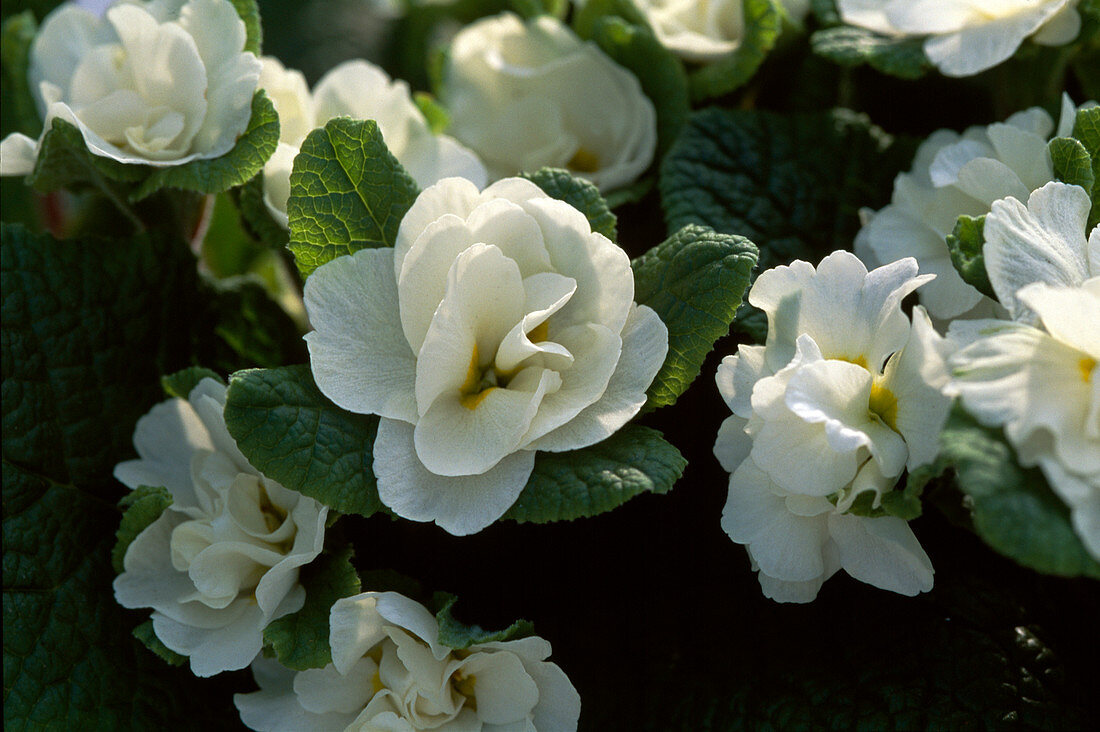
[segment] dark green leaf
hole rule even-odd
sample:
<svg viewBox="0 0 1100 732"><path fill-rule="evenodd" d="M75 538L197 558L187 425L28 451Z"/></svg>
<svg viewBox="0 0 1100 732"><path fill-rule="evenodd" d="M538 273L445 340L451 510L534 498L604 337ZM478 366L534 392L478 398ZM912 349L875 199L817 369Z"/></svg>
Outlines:
<svg viewBox="0 0 1100 732"><path fill-rule="evenodd" d="M299 328L290 317L270 296L257 277L247 276L218 281L213 286L215 294L210 303L214 318L213 333L238 356L240 361L250 366L269 367L306 360L307 352Z"/></svg>
<svg viewBox="0 0 1100 732"><path fill-rule="evenodd" d="M665 441L658 431L637 425L628 425L605 441L580 450L560 453L538 452L531 478L515 503L502 517L522 522L544 523L592 516L609 511L641 493L667 493L683 473L686 462L675 447Z"/></svg>
<svg viewBox="0 0 1100 732"><path fill-rule="evenodd" d="M439 642L453 649L462 650L476 644L510 641L534 635L534 627L528 620L517 620L507 628L499 631L487 631L476 625L466 625L455 619L452 613L452 609L458 598L454 594L440 592L434 595L430 604L432 608L439 608L435 616L439 626Z"/></svg>
<svg viewBox="0 0 1100 732"><path fill-rule="evenodd" d="M217 158L196 160L177 166L156 168L131 196L131 200L140 200L163 188L174 188L207 194L223 192L247 182L261 171L265 163L275 152L279 138L279 120L273 105L261 89L253 96L251 115L248 126L228 153Z"/></svg>
<svg viewBox="0 0 1100 732"><path fill-rule="evenodd" d="M142 179L150 172L148 166L122 164L110 158L91 154L87 149L80 131L75 125L55 117L42 139L34 170L28 177L27 182L40 192L48 192L64 188L78 188L89 185L102 190L110 197L123 199L127 196L130 188L119 184L133 183Z"/></svg>
<svg viewBox="0 0 1100 732"><path fill-rule="evenodd" d="M817 31L810 38L815 53L837 64L848 67L868 64L880 72L903 79L917 79L924 75L932 66L923 50L923 38L904 37L896 38L855 26L840 26Z"/></svg>
<svg viewBox="0 0 1100 732"><path fill-rule="evenodd" d="M230 193L235 199L244 227L250 236L273 249L280 249L287 246L289 239L289 232L272 217L263 199L263 184L262 173L255 176L245 184L235 189Z"/></svg>
<svg viewBox="0 0 1100 732"><path fill-rule="evenodd" d="M952 232L945 238L953 265L965 282L989 297L996 298L985 267L983 249L985 216L975 217L960 215Z"/></svg>
<svg viewBox="0 0 1100 732"><path fill-rule="evenodd" d="M671 405L687 389L698 374L706 357L718 339L727 335L749 283L751 273L757 261L758 252L754 244L744 237L717 233L707 227L689 224L664 242L632 262L635 278L635 300L655 310L669 330L669 351L663 366L648 390L647 408Z"/></svg>
<svg viewBox="0 0 1100 732"><path fill-rule="evenodd" d="M1022 468L1000 431L981 426L958 405L950 416L941 437L942 452L934 464L918 470L909 479L923 485L949 468L955 471L957 488L969 498L974 530L992 548L1024 566L1045 573L1069 577L1086 576L1100 579L1100 564L1090 556L1071 526L1068 507L1052 492L1039 468Z"/></svg>
<svg viewBox="0 0 1100 732"><path fill-rule="evenodd" d="M595 185L586 180L575 177L567 170L551 168L543 168L536 172L521 175L535 183L550 196L566 202L584 213L594 231L602 234L613 242L617 242L616 216L611 211Z"/></svg>
<svg viewBox="0 0 1100 732"><path fill-rule="evenodd" d="M352 414L338 408L322 395L315 385L308 366L290 366L279 368L242 371L231 376L224 414L229 431L248 460L265 475L287 487L314 498L340 513L368 516L382 509L373 472L372 449L378 422L377 416Z"/></svg>
<svg viewBox="0 0 1100 732"><path fill-rule="evenodd" d="M1095 106L1077 111L1072 134L1090 156L1091 170L1094 183L1090 192L1093 203L1087 223L1087 230L1091 231L1100 221L1100 182L1100 146L1100 108ZM1095 22L1100 23L1100 3L1094 3ZM1097 56L1100 57L1100 30L1097 30L1094 44L1098 47Z"/></svg>
<svg viewBox="0 0 1100 732"><path fill-rule="evenodd" d="M393 246L401 220L418 194L417 185L386 147L375 122L337 118L309 134L294 162L288 211L290 223L290 247L304 278L321 265L339 256L370 247Z"/></svg>
<svg viewBox="0 0 1100 732"><path fill-rule="evenodd" d="M1065 183L1082 187L1086 192L1093 193L1094 175L1091 156L1082 143L1074 138L1066 137L1059 137L1051 140L1048 145L1051 156L1055 178Z"/></svg>
<svg viewBox="0 0 1100 732"><path fill-rule="evenodd" d="M782 13L775 0L744 0L744 31L738 48L731 53L692 72L690 76L691 96L696 102L724 95L735 90L750 80L778 39L782 26Z"/></svg>
<svg viewBox="0 0 1100 732"><path fill-rule="evenodd" d="M812 12L821 26L825 27L838 25L842 22L840 16L835 0L811 0L810 4Z"/></svg>
<svg viewBox="0 0 1100 732"><path fill-rule="evenodd" d="M257 0L230 0L245 24L246 32L246 40L243 50L260 56L262 52L262 27Z"/></svg>
<svg viewBox="0 0 1100 732"><path fill-rule="evenodd" d="M415 103L427 122L432 134L442 134L450 126L450 116L447 110L438 103L433 96L425 92L416 92L413 96Z"/></svg>
<svg viewBox="0 0 1100 732"><path fill-rule="evenodd" d="M136 490L124 497L119 504L125 510L119 528L116 532L116 543L112 552L112 565L116 573L124 572L123 562L126 551L135 538L158 518L172 502L171 496L164 487L139 486Z"/></svg>
<svg viewBox="0 0 1100 732"><path fill-rule="evenodd" d="M332 605L339 599L357 594L361 589L360 580L351 561L354 552L349 546L335 553L324 553L301 570L300 581L306 590L306 601L301 610L273 621L264 630L264 641L272 646L280 663L289 668L299 671L312 668L321 668L332 662L329 641L329 616Z"/></svg>
<svg viewBox="0 0 1100 732"><path fill-rule="evenodd" d="M218 373L203 367L193 366L161 377L161 385L165 393L169 396L186 400L196 385L205 378L212 378L224 384L224 380Z"/></svg>
<svg viewBox="0 0 1100 732"><path fill-rule="evenodd" d="M29 10L5 20L0 35L0 62L2 62L4 81L10 92L19 132L35 138L41 132L42 124L28 79L29 53L37 28L33 14Z"/></svg>
<svg viewBox="0 0 1100 732"><path fill-rule="evenodd" d="M171 666L180 666L187 662L187 657L179 654L171 650L156 636L151 619L137 626L133 631L133 636L141 642L145 647Z"/></svg>

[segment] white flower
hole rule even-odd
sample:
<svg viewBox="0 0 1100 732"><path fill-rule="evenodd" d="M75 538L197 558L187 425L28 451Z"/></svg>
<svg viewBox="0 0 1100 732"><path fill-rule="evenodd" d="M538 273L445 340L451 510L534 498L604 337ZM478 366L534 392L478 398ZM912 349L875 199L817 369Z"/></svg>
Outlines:
<svg viewBox="0 0 1100 732"><path fill-rule="evenodd" d="M48 131L55 117L77 125L90 152L125 163L164 167L220 156L230 151L247 126L261 66L253 53L242 51L246 38L245 26L229 0L162 0L158 2L117 2L101 17L69 2L47 16L30 50L30 82ZM40 143L16 133L3 140L0 169L3 175L24 175L32 172Z"/></svg>
<svg viewBox="0 0 1100 732"><path fill-rule="evenodd" d="M960 215L979 216L988 213L993 202L1010 196L1024 202L1030 193L1055 177L1047 144L1050 137L1070 135L1077 110L1066 95L1057 131L1050 116L1039 107L1014 114L1006 122L968 128L962 135L945 129L935 132L919 147L910 171L896 176L891 204L877 212L863 211L864 225L855 242L856 252L869 264L888 262L910 255L918 260L921 272L935 274L937 279L921 290L920 300L934 318L955 318L981 305L988 311L992 303L963 281L952 265L945 240Z"/></svg>
<svg viewBox="0 0 1100 732"><path fill-rule="evenodd" d="M951 389L958 393L966 409L983 424L1003 427L1023 466L1040 465L1052 488L1070 506L1073 525L1090 552L1100 560L1100 378L1096 363L1100 358L1100 227L1094 228L1087 242L1084 233L1091 202L1083 189L1054 181L1031 194L1026 207L1012 198L996 202L986 220L984 254L991 285L1016 322L988 320L952 322L948 337L962 348L951 357L952 374Z"/></svg>
<svg viewBox="0 0 1100 732"><path fill-rule="evenodd" d="M422 192L401 223L395 249L367 249L322 265L305 283L305 306L315 330L307 335L314 381L325 395L345 410L382 416L373 450L380 499L400 516L416 521L434 521L452 534L473 534L496 520L514 503L531 473L536 450L567 451L607 439L637 413L667 352L667 329L651 308L633 304L634 280L627 254L601 234L593 232L584 214L523 179L505 179L480 192L467 179L445 179Z"/></svg>
<svg viewBox="0 0 1100 732"><path fill-rule="evenodd" d="M569 169L606 191L630 184L648 168L656 150L656 113L633 74L616 64L593 43L581 41L572 30L548 14L525 22L509 12L470 24L453 38L439 96L452 115L451 133L478 153L495 179L548 166Z"/></svg>
<svg viewBox="0 0 1100 732"><path fill-rule="evenodd" d="M249 464L226 429L223 414L226 388L213 379L203 379L191 392L188 400L174 399L160 403L138 421L133 441L140 458L116 465L115 476L132 489L142 485L166 487L174 503L129 545L124 558L124 572L114 581L115 599L127 608L151 607L154 633L169 649L190 657L191 670L201 677L248 666L262 648L262 630L272 620L302 608L306 594L298 581L298 568L314 559L322 549L327 508L264 477Z"/></svg>
<svg viewBox="0 0 1100 732"><path fill-rule="evenodd" d="M280 117L280 143L276 152L264 166L264 201L273 217L285 228L288 224L286 208L290 193L290 176L294 159L309 132L339 115L376 121L387 147L420 187L426 187L445 177L458 176L468 178L480 188L487 183L486 171L474 153L449 136L433 134L426 119L412 100L407 82L393 81L379 68L363 60L346 61L326 73L311 95L301 72L286 70L276 58L264 57L260 84L272 99Z"/></svg>
<svg viewBox="0 0 1100 732"><path fill-rule="evenodd" d="M1080 29L1081 20L1076 8L1078 0L837 0L843 22L888 35L902 37L927 37L923 45L926 56L944 75L958 77L973 75L997 65L1011 57L1026 37L1041 45L1058 46L1074 41Z"/></svg>
<svg viewBox="0 0 1100 732"><path fill-rule="evenodd" d="M261 691L235 695L235 703L246 727L267 732L355 731L360 732L408 732L431 729L471 732L498 730L541 732L571 732L577 729L581 698L559 666L545 660L551 653L550 643L536 636L510 641L476 644L458 652L440 644L438 623L425 607L395 592L369 592L336 601L330 615L330 640L333 662L324 668L295 673L270 660L257 658L252 670Z"/></svg>
<svg viewBox="0 0 1100 732"><path fill-rule="evenodd" d="M922 308L915 308L912 324L899 307L902 298L932 278L918 275L914 259L901 260L869 272L850 252L834 252L816 268L802 260L761 273L749 295L749 302L767 312L769 329L766 346L740 346L738 354L725 357L716 376L719 390L734 414L723 423L713 451L732 476L722 526L734 541L746 545L766 596L780 601L809 602L827 578L841 567L857 579L910 596L932 586L932 566L904 521L888 516L869 518L847 513L859 494L871 491L875 508L903 471L931 462L938 452L938 437L951 401L940 392L947 381L942 342Z"/></svg>

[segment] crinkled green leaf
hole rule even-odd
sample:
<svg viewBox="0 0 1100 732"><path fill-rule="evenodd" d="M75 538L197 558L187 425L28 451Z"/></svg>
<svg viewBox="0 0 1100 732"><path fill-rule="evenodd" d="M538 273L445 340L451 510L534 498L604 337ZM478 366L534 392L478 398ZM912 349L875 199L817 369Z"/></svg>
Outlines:
<svg viewBox="0 0 1100 732"><path fill-rule="evenodd" d="M243 276L215 282L212 286L214 293L209 305L213 313L212 332L238 357L238 361L249 366L270 367L306 360L308 354L299 328L285 311L271 298L259 279L253 276Z"/></svg>
<svg viewBox="0 0 1100 732"><path fill-rule="evenodd" d="M736 50L691 72L690 77L691 96L696 102L728 94L740 87L750 80L778 39L782 26L782 11L775 0L744 0L743 17L744 29L740 44Z"/></svg>
<svg viewBox="0 0 1100 732"><path fill-rule="evenodd" d="M162 397L158 376L187 364L190 339L187 304L194 286L194 264L184 248L147 237L124 240L90 239L60 242L5 223L0 236L0 262L3 435L3 632L5 728L14 729L166 729L185 719L203 728L230 728L236 721L228 693L173 671L145 651L130 633L140 614L123 610L113 599L111 554L120 515L115 503L127 490L111 476L115 463L133 457L132 436L135 421Z"/></svg>
<svg viewBox="0 0 1100 732"><path fill-rule="evenodd" d="M377 416L355 414L341 410L324 397L315 385L308 366L289 366L278 368L241 371L231 376L224 413L228 429L246 458L265 475L287 487L311 497L341 513L368 516L382 509L373 470L372 449L378 422Z"/></svg>
<svg viewBox="0 0 1100 732"><path fill-rule="evenodd" d="M224 380L219 374L208 368L197 366L193 366L161 377L161 385L164 391L169 396L187 400L191 392L199 382L206 378L212 378L224 384Z"/></svg>
<svg viewBox="0 0 1100 732"><path fill-rule="evenodd" d="M262 27L257 0L230 0L245 25L246 31L246 40L243 50L260 56L262 52Z"/></svg>
<svg viewBox="0 0 1100 732"><path fill-rule="evenodd" d="M116 532L116 543L112 552L112 565L116 573L123 573L123 562L126 551L137 536L156 520L172 502L171 496L164 487L139 486L136 490L125 496L118 505L125 509L120 526Z"/></svg>
<svg viewBox="0 0 1100 732"><path fill-rule="evenodd" d="M1048 145L1051 156L1055 178L1065 183L1082 187L1087 192L1093 194L1094 175L1091 156L1082 143L1072 137L1059 137L1051 140Z"/></svg>
<svg viewBox="0 0 1100 732"><path fill-rule="evenodd" d="M673 404L698 375L705 359L717 340L727 334L747 288L758 257L757 247L745 237L717 233L706 226L686 225L667 240L632 262L635 279L635 300L655 310L669 330L669 352L662 367L649 388L647 407L652 408Z"/></svg>
<svg viewBox="0 0 1100 732"><path fill-rule="evenodd" d="M180 165L154 169L131 196L131 200L141 200L163 188L174 188L207 194L223 192L247 182L261 171L265 163L275 152L279 138L279 121L274 106L263 91L258 90L252 100L252 111L248 126L228 153L217 158L196 160Z"/></svg>
<svg viewBox="0 0 1100 732"><path fill-rule="evenodd" d="M280 663L289 668L300 671L312 668L321 668L332 662L329 640L329 617L331 608L336 600L358 594L361 589L360 581L352 562L353 549L349 546L335 553L324 553L300 571L300 581L306 592L306 601L301 610L273 621L264 630L264 641L272 646Z"/></svg>
<svg viewBox="0 0 1100 732"><path fill-rule="evenodd" d="M1089 231L1100 222L1100 182L1100 146L1100 107L1092 107L1077 111L1072 135L1082 145L1089 156L1093 181L1093 186L1090 192L1093 204L1087 223L1087 227ZM1096 22L1100 25L1100 7L1100 3L1094 3L1094 11L1097 17ZM1100 31L1097 31L1094 42L1100 48ZM1081 172L1081 178L1086 176ZM1100 49L1097 53L1100 58Z"/></svg>
<svg viewBox="0 0 1100 732"><path fill-rule="evenodd" d="M632 424L625 427L603 442L579 450L560 453L539 452L530 478L522 493L503 518L523 522L545 523L592 516L609 511L642 493L667 493L683 473L686 462L677 450L654 429Z"/></svg>
<svg viewBox="0 0 1100 732"><path fill-rule="evenodd" d="M274 249L286 247L289 241L289 232L272 217L263 200L263 182L262 172L231 192L238 207L244 228L253 238Z"/></svg>
<svg viewBox="0 0 1100 732"><path fill-rule="evenodd" d="M941 435L941 453L933 465L919 469L909 479L922 485L950 468L954 470L956 487L968 497L974 531L991 547L1022 565L1044 573L1070 577L1085 576L1100 579L1100 564L1090 556L1070 523L1069 509L1050 489L1040 469L1021 467L1012 448L1006 442L1001 431L981 426L958 405L953 411Z"/></svg>
<svg viewBox="0 0 1100 732"><path fill-rule="evenodd" d="M510 641L534 635L534 628L531 622L521 619L514 622L508 628L498 631L487 631L476 625L466 625L455 619L451 611L458 598L450 593L438 592L433 597L429 607L439 608L435 615L439 628L439 642L452 649L462 650L476 644Z"/></svg>
<svg viewBox="0 0 1100 732"><path fill-rule="evenodd" d="M867 64L883 73L903 79L918 79L933 67L923 51L924 38L886 36L861 27L843 25L816 31L810 39L815 53L837 64L850 67Z"/></svg>
<svg viewBox="0 0 1100 732"><path fill-rule="evenodd" d="M630 0L588 0L578 14L573 24L580 37L593 41L610 57L637 77L645 94L652 102L656 110L658 139L657 160L664 155L686 122L690 107L687 76L681 61L658 41Z"/></svg>
<svg viewBox="0 0 1100 732"><path fill-rule="evenodd" d="M54 118L42 139L34 170L27 178L27 182L40 192L48 192L64 188L78 189L88 185L104 191L109 197L123 201L128 198L131 189L129 185L142 179L150 172L147 165L127 165L106 157L91 154L87 149L80 131L76 126L60 118Z"/></svg>
<svg viewBox="0 0 1100 732"><path fill-rule="evenodd" d="M187 662L187 657L172 651L155 635L151 618L134 628L132 635L149 650L168 664L174 666L181 666Z"/></svg>
<svg viewBox="0 0 1100 732"><path fill-rule="evenodd" d="M304 278L321 265L339 256L370 247L394 246L400 221L419 193L417 185L387 148L375 122L337 118L309 134L294 162L288 211L290 226L290 247Z"/></svg>
<svg viewBox="0 0 1100 732"><path fill-rule="evenodd" d="M42 126L29 82L28 75L30 48L37 30L37 25L33 14L29 10L6 19L0 32L0 62L3 68L3 79L11 94L10 98L15 110L14 117L18 125L18 131L35 138L40 133Z"/></svg>
<svg viewBox="0 0 1100 732"><path fill-rule="evenodd" d="M567 169L543 168L535 172L522 174L523 177L535 183L545 192L552 197L566 202L584 213L594 231L602 234L613 242L617 242L617 218L612 212L594 184L586 180L573 176Z"/></svg>
<svg viewBox="0 0 1100 732"><path fill-rule="evenodd" d="M945 237L952 263L964 281L989 297L996 299L985 265L983 252L985 216L973 217L962 215L958 218L952 233Z"/></svg>

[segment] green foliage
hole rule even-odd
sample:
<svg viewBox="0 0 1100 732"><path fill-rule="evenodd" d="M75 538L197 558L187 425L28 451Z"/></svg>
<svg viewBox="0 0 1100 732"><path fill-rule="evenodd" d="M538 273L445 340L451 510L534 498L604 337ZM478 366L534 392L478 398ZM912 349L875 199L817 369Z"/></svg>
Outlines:
<svg viewBox="0 0 1100 732"><path fill-rule="evenodd" d="M956 222L952 232L945 238L952 263L964 281L989 297L996 298L985 267L983 249L985 216L973 217L961 215Z"/></svg>
<svg viewBox="0 0 1100 732"><path fill-rule="evenodd" d="M932 66L923 49L923 38L902 37L898 38L880 34L864 28L843 25L816 31L810 39L815 53L839 65L850 67L866 64L883 73L903 79L917 79L924 75Z"/></svg>
<svg viewBox="0 0 1100 732"><path fill-rule="evenodd" d="M325 553L301 569L300 581L306 591L305 605L297 612L273 621L264 630L264 642L271 645L280 663L289 668L300 671L312 668L321 668L332 662L329 640L329 617L331 608L336 600L358 594L361 589L360 580L351 561L354 552L349 546L335 553Z"/></svg>
<svg viewBox="0 0 1100 732"><path fill-rule="evenodd" d="M163 188L174 188L206 194L218 193L247 182L261 171L265 163L275 152L279 138L279 121L274 106L263 91L259 89L253 97L251 117L247 128L239 137L231 151L217 158L194 160L183 165L155 168L131 196L131 200L138 201Z"/></svg>
<svg viewBox="0 0 1100 732"><path fill-rule="evenodd" d="M27 182L40 192L48 192L65 188L78 190L90 186L103 190L109 197L126 199L130 188L120 186L119 183L134 183L145 177L149 171L147 166L122 164L110 158L91 154L87 149L80 131L76 126L60 118L54 118L42 139L34 170L27 178Z"/></svg>
<svg viewBox="0 0 1100 732"><path fill-rule="evenodd" d="M1093 185L1090 192L1093 204L1087 223L1087 230L1091 231L1100 221L1100 184L1096 183L1100 180L1100 106L1077 111L1072 136L1083 146L1090 159ZM1097 22L1100 23L1100 8L1096 8ZM1097 32L1096 44L1100 47L1100 32ZM1088 178L1082 171L1079 175L1083 178Z"/></svg>
<svg viewBox="0 0 1100 732"><path fill-rule="evenodd" d="M272 367L287 363L299 362L307 359L307 352L298 327L290 317L270 296L259 280L253 276L231 278L212 283L213 296L208 305L212 312L212 331L236 356L236 361L249 366ZM229 361L228 355L221 360Z"/></svg>
<svg viewBox="0 0 1100 732"><path fill-rule="evenodd" d="M656 110L658 139L657 159L664 155L684 125L690 110L690 102L687 77L682 62L656 39L641 14L629 0L589 0L578 13L574 21L574 27L580 37L594 42L610 57L637 77L645 94L652 102Z"/></svg>
<svg viewBox="0 0 1100 732"><path fill-rule="evenodd" d="M1068 507L1052 492L1039 468L1023 468L1000 431L981 426L958 405L953 411L941 435L941 453L934 464L920 469L910 476L910 481L920 487L949 468L954 469L956 486L968 499L974 530L988 545L1022 565L1044 573L1070 577L1085 576L1100 579L1100 564L1090 556L1071 526Z"/></svg>
<svg viewBox="0 0 1100 732"><path fill-rule="evenodd" d="M846 512L858 516L870 517L894 516L907 521L917 518L922 514L922 506L920 498L923 488L923 484L915 481L910 481L902 488L895 488L884 493L878 506L873 506L877 493L870 490L859 493ZM834 497L840 497L835 494L828 498L835 503Z"/></svg>
<svg viewBox="0 0 1100 732"><path fill-rule="evenodd" d="M394 246L400 222L419 192L417 185L387 148L375 122L337 118L309 134L294 162L288 211L290 226L290 247L304 278L321 265L339 256L370 247Z"/></svg>
<svg viewBox="0 0 1100 732"><path fill-rule="evenodd" d="M124 569L123 562L127 550L136 537L157 519L172 502L172 497L164 487L139 486L136 490L124 497L118 504L125 509L120 526L116 533L116 543L112 552L112 565L116 573L122 573Z"/></svg>
<svg viewBox="0 0 1100 732"><path fill-rule="evenodd" d="M15 108L15 116L18 131L31 136L38 136L42 126L28 79L29 53L37 28L33 14L28 10L5 20L0 33L0 62L3 68L3 79L11 95L11 102Z"/></svg>
<svg viewBox="0 0 1100 732"><path fill-rule="evenodd" d="M262 55L262 27L257 0L230 0L239 15L244 22L246 30L246 40L243 50L254 54L258 56Z"/></svg>
<svg viewBox="0 0 1100 732"><path fill-rule="evenodd" d="M455 619L451 611L458 598L453 594L441 592L434 595L430 604L430 608L439 608L435 615L439 628L439 642L455 650L462 650L478 644L515 640L534 635L534 626L528 621L520 619L512 623L508 628L498 631L487 631L476 625L466 625Z"/></svg>
<svg viewBox="0 0 1100 732"><path fill-rule="evenodd" d="M413 96L414 101L421 113L425 118L433 134L442 134L450 126L450 116L447 110L437 102L433 96L425 92L415 92Z"/></svg>
<svg viewBox="0 0 1100 732"><path fill-rule="evenodd" d="M705 359L717 340L727 334L747 288L758 254L756 246L745 237L718 233L707 227L689 224L661 244L632 262L635 278L635 300L655 310L669 330L669 352L662 367L649 388L647 406L653 408L673 404L698 375Z"/></svg>
<svg viewBox="0 0 1100 732"><path fill-rule="evenodd" d="M131 439L134 422L162 397L158 376L186 364L190 336L186 311L176 308L194 285L193 267L170 246L150 237L122 240L91 239L62 242L5 223L0 234L0 261L3 434L3 629L5 727L13 729L166 729L185 718L204 728L224 729L236 720L228 697L208 693L189 674L177 675L147 653L131 635L132 615L114 603L111 554L120 515L115 503L126 490L111 476L115 463L132 456ZM135 357L135 344L141 345L142 358Z"/></svg>
<svg viewBox="0 0 1100 732"><path fill-rule="evenodd" d="M522 522L546 523L592 516L609 511L642 493L666 494L683 473L686 462L675 447L663 439L659 431L633 424L625 427L603 442L579 450L561 453L538 452L530 479L514 505L502 517Z"/></svg>
<svg viewBox="0 0 1100 732"><path fill-rule="evenodd" d="M314 383L308 366L290 366L278 368L242 371L231 376L225 411L227 428L248 460L265 475L287 487L311 497L341 513L368 516L382 509L373 470L372 448L378 424L377 416L353 414L340 409L323 396Z"/></svg>
<svg viewBox="0 0 1100 732"><path fill-rule="evenodd" d="M168 396L188 400L191 391L205 378L212 378L224 384L224 379L214 371L200 366L193 366L161 377L161 385L164 391Z"/></svg>
<svg viewBox="0 0 1100 732"><path fill-rule="evenodd" d="M1051 156L1055 178L1070 185L1077 185L1084 188L1086 192L1093 193L1094 175L1091 157L1082 143L1074 138L1066 137L1059 137L1051 140L1048 145Z"/></svg>
<svg viewBox="0 0 1100 732"><path fill-rule="evenodd" d="M272 216L263 200L263 187L262 172L244 184L232 190L231 194L236 202L242 221L243 226L250 236L272 249L280 249L287 246L289 239L289 232L280 225Z"/></svg>
<svg viewBox="0 0 1100 732"><path fill-rule="evenodd" d="M145 647L171 666L180 666L187 662L187 657L170 650L155 634L151 618L135 627L132 634L134 638L140 641Z"/></svg>
<svg viewBox="0 0 1100 732"><path fill-rule="evenodd" d="M586 180L573 176L567 169L543 168L535 172L522 174L523 177L533 182L552 197L566 202L584 213L594 231L604 235L613 242L617 242L617 218L610 209L594 184Z"/></svg>
<svg viewBox="0 0 1100 732"><path fill-rule="evenodd" d="M690 73L691 96L696 102L721 96L735 90L750 80L778 39L782 26L783 12L775 0L744 0L744 32L737 50L711 63L706 64Z"/></svg>

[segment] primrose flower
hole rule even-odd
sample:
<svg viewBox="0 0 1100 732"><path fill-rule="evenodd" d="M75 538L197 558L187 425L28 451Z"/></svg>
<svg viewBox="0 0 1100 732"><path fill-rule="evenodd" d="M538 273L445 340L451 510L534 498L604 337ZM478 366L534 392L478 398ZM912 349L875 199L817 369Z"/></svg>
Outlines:
<svg viewBox="0 0 1100 732"><path fill-rule="evenodd" d="M948 319L969 313L982 305L987 312L993 304L976 289L964 282L952 265L946 241L960 215L977 216L988 214L994 201L1010 197L1024 202L1031 192L1055 178L1047 143L1052 136L1065 136L1071 133L1077 111L1069 97L1064 95L1060 122L1056 128L1047 112L1037 107L1014 114L1003 123L968 128L962 135L949 130L935 131L918 149L910 171L896 176L891 204L877 212L863 211L864 225L856 239L855 250L868 264L889 262L909 255L917 259L922 273L936 274L936 279L921 290L920 301L934 318Z"/></svg>
<svg viewBox="0 0 1100 732"><path fill-rule="evenodd" d="M47 131L56 117L78 127L90 153L124 163L164 167L221 156L230 151L247 127L260 70L258 58L243 50L246 39L245 25L229 0L175 0L156 2L117 2L102 17L69 2L48 14L30 49L29 82ZM33 171L40 142L15 133L2 142L0 174L25 175Z"/></svg>
<svg viewBox="0 0 1100 732"><path fill-rule="evenodd" d="M1079 33L1082 19L1076 9L1079 0L838 0L838 9L845 23L866 28L886 35L902 37L926 37L923 47L926 56L944 75L955 77L970 76L995 66L1010 58L1026 38L1040 45L1059 46L1073 41Z"/></svg>
<svg viewBox="0 0 1100 732"><path fill-rule="evenodd" d="M188 400L174 399L160 403L138 421L133 440L140 458L116 465L115 476L128 487L161 486L168 490L174 502L129 545L124 557L124 570L114 582L115 599L126 608L151 607L154 633L168 648L189 657L192 671L200 677L247 667L261 650L263 629L272 620L302 608L306 593L298 581L299 568L313 560L322 549L327 507L267 479L248 463L227 431L223 415L226 387L207 377L191 391Z"/></svg>
<svg viewBox="0 0 1100 732"><path fill-rule="evenodd" d="M245 726L266 732L308 732L330 730L411 732L430 729L477 732L496 730L531 730L535 732L571 732L577 730L581 698L559 666L545 660L551 654L551 645L537 635L517 640L476 644L459 651L440 644L438 622L425 607L395 592L369 592L336 601L330 613L330 642L333 662L326 667L296 673L271 660L258 657L252 667L260 691L234 696Z"/></svg>
<svg viewBox="0 0 1100 732"><path fill-rule="evenodd" d="M424 190L401 221L395 249L367 249L322 265L305 283L305 307L315 330L306 336L313 375L320 391L344 410L381 415L374 449L374 469L382 502L406 519L434 522L453 534L475 533L496 520L514 503L532 471L536 450L568 451L607 439L638 412L668 350L667 329L652 309L634 304L634 281L627 254L604 236L592 231L584 214L523 179L503 179L481 192L467 180L452 177Z"/></svg>
<svg viewBox="0 0 1100 732"><path fill-rule="evenodd" d="M339 116L376 121L387 147L421 188L426 187L445 177L459 176L467 178L480 188L486 184L486 171L475 154L449 136L434 134L424 116L413 101L407 82L393 81L378 67L363 60L347 61L330 70L318 83L311 95L301 72L285 69L276 58L264 57L260 83L271 98L279 114L281 129L279 147L263 169L264 200L270 213L285 229L288 225L287 206L293 162L305 137L314 129Z"/></svg>
<svg viewBox="0 0 1100 732"><path fill-rule="evenodd" d="M1100 368L1100 227L1094 228L1086 243L1084 232L1091 204L1088 194L1079 187L1053 182L1033 192L1026 207L1014 198L996 202L986 220L984 254L991 285L1016 322L995 320L955 321L947 336L960 347L950 360L952 371L950 389L958 394L966 408L981 424L1003 427L1023 466L1039 465L1054 491L1070 506L1072 524L1090 552L1100 560Z"/></svg>
<svg viewBox="0 0 1100 732"><path fill-rule="evenodd" d="M643 93L637 79L590 42L581 41L571 29L547 14L525 22L510 12L471 23L454 37L444 70L440 98L451 114L453 135L473 149L487 165L492 180L545 167L566 168L606 191L630 184L650 166L656 149L656 114L652 103Z"/></svg>
<svg viewBox="0 0 1100 732"><path fill-rule="evenodd" d="M870 491L872 509L879 509L883 495L893 487L903 470L931 462L938 452L938 438L951 401L941 393L947 379L943 343L922 308L915 308L912 323L899 308L903 298L932 277L917 275L917 262L907 258L869 272L854 255L841 251L827 256L816 269L802 260L761 273L750 293L749 302L767 313L769 329L765 346L740 346L737 354L724 358L715 380L733 414L722 425L713 451L732 476L721 525L734 541L746 545L766 596L780 601L807 602L815 598L821 584L839 569L883 589L913 596L932 587L932 566L905 522L890 516L867 517L849 513L858 496Z"/></svg>

